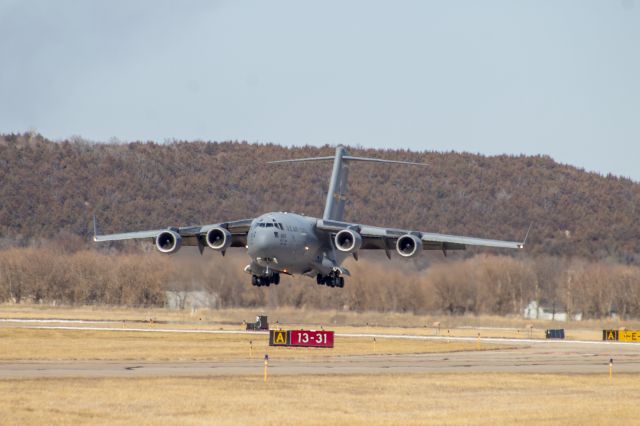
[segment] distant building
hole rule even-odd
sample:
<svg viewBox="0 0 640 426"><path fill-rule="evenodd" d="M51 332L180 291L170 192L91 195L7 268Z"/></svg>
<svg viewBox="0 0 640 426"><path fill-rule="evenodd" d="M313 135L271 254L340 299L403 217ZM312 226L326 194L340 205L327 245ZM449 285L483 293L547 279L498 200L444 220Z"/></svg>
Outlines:
<svg viewBox="0 0 640 426"><path fill-rule="evenodd" d="M524 309L523 316L527 319L549 320L556 321L568 321L569 316L564 309L546 303L535 301L531 301ZM578 321L582 319L582 313L574 314L572 319Z"/></svg>
<svg viewBox="0 0 640 426"><path fill-rule="evenodd" d="M213 309L218 307L219 303L219 298L217 294L203 291L166 291L165 295L166 299L166 307L170 309L191 309L189 310L204 308L208 308Z"/></svg>

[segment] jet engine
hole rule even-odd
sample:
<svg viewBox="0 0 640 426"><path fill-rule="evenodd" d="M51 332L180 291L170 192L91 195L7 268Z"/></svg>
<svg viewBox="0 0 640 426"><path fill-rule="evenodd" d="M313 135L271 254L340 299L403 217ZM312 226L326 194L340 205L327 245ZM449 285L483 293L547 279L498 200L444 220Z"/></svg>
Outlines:
<svg viewBox="0 0 640 426"><path fill-rule="evenodd" d="M181 246L181 236L176 232L171 230L167 230L162 232L156 237L155 242L156 247L160 252L169 254L177 252Z"/></svg>
<svg viewBox="0 0 640 426"><path fill-rule="evenodd" d="M352 253L357 252L360 248L362 244L362 238L359 233L349 229L345 229L338 232L335 237L335 244L337 249L343 252Z"/></svg>
<svg viewBox="0 0 640 426"><path fill-rule="evenodd" d="M231 245L232 241L232 236L230 232L226 229L221 227L215 227L206 232L206 244L212 249L220 251L224 251Z"/></svg>
<svg viewBox="0 0 640 426"><path fill-rule="evenodd" d="M399 255L406 257L413 257L422 250L422 241L419 237L410 234L406 234L398 238L396 245L396 249Z"/></svg>

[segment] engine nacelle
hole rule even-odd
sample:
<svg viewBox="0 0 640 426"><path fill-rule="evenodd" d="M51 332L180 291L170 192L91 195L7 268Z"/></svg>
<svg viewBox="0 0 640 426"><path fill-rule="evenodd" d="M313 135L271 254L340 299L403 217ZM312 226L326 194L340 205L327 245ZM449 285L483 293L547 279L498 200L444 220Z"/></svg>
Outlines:
<svg viewBox="0 0 640 426"><path fill-rule="evenodd" d="M410 234L406 234L398 238L396 245L396 249L399 255L405 257L412 257L422 251L422 241L419 237Z"/></svg>
<svg viewBox="0 0 640 426"><path fill-rule="evenodd" d="M155 242L156 247L158 251L169 254L177 252L180 249L182 240L180 235L176 232L171 230L167 230L162 232L156 237Z"/></svg>
<svg viewBox="0 0 640 426"><path fill-rule="evenodd" d="M352 253L357 252L360 248L362 244L362 238L360 234L352 230L348 229L345 229L338 232L335 237L335 244L337 249L343 252Z"/></svg>
<svg viewBox="0 0 640 426"><path fill-rule="evenodd" d="M227 249L231 245L232 241L232 236L230 232L226 229L221 227L214 227L207 232L205 238L207 246L214 250L223 251Z"/></svg>

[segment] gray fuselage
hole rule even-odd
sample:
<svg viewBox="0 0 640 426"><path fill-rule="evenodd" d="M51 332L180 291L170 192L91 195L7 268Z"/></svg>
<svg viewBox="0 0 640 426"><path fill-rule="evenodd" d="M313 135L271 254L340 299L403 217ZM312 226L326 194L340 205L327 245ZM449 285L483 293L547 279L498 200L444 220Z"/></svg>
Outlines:
<svg viewBox="0 0 640 426"><path fill-rule="evenodd" d="M248 253L252 260L250 267L253 274L260 275L268 275L273 272L314 275L317 273L326 274L339 266L346 257L346 254L335 250L332 243L330 234L316 229L316 223L318 219L290 213L274 212L264 214L253 221L247 236L247 245Z"/></svg>

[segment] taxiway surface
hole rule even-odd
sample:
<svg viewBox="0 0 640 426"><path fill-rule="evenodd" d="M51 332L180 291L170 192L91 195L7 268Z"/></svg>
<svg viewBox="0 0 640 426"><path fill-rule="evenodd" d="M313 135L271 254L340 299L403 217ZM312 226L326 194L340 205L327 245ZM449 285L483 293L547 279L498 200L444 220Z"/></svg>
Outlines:
<svg viewBox="0 0 640 426"><path fill-rule="evenodd" d="M526 373L608 374L609 359L613 359L615 373L640 373L640 345L597 342L543 341L535 343L520 342L516 348L510 340L510 348L498 350L446 352L423 354L402 354L398 355L380 354L361 356L334 356L292 359L271 358L269 364L269 375L344 374L425 373L485 373L489 372ZM84 377L88 378L109 377L194 376L243 375L261 375L264 363L260 356L253 359L214 362L210 361L189 362L167 361L152 362L122 361L0 361L0 379L23 378Z"/></svg>

